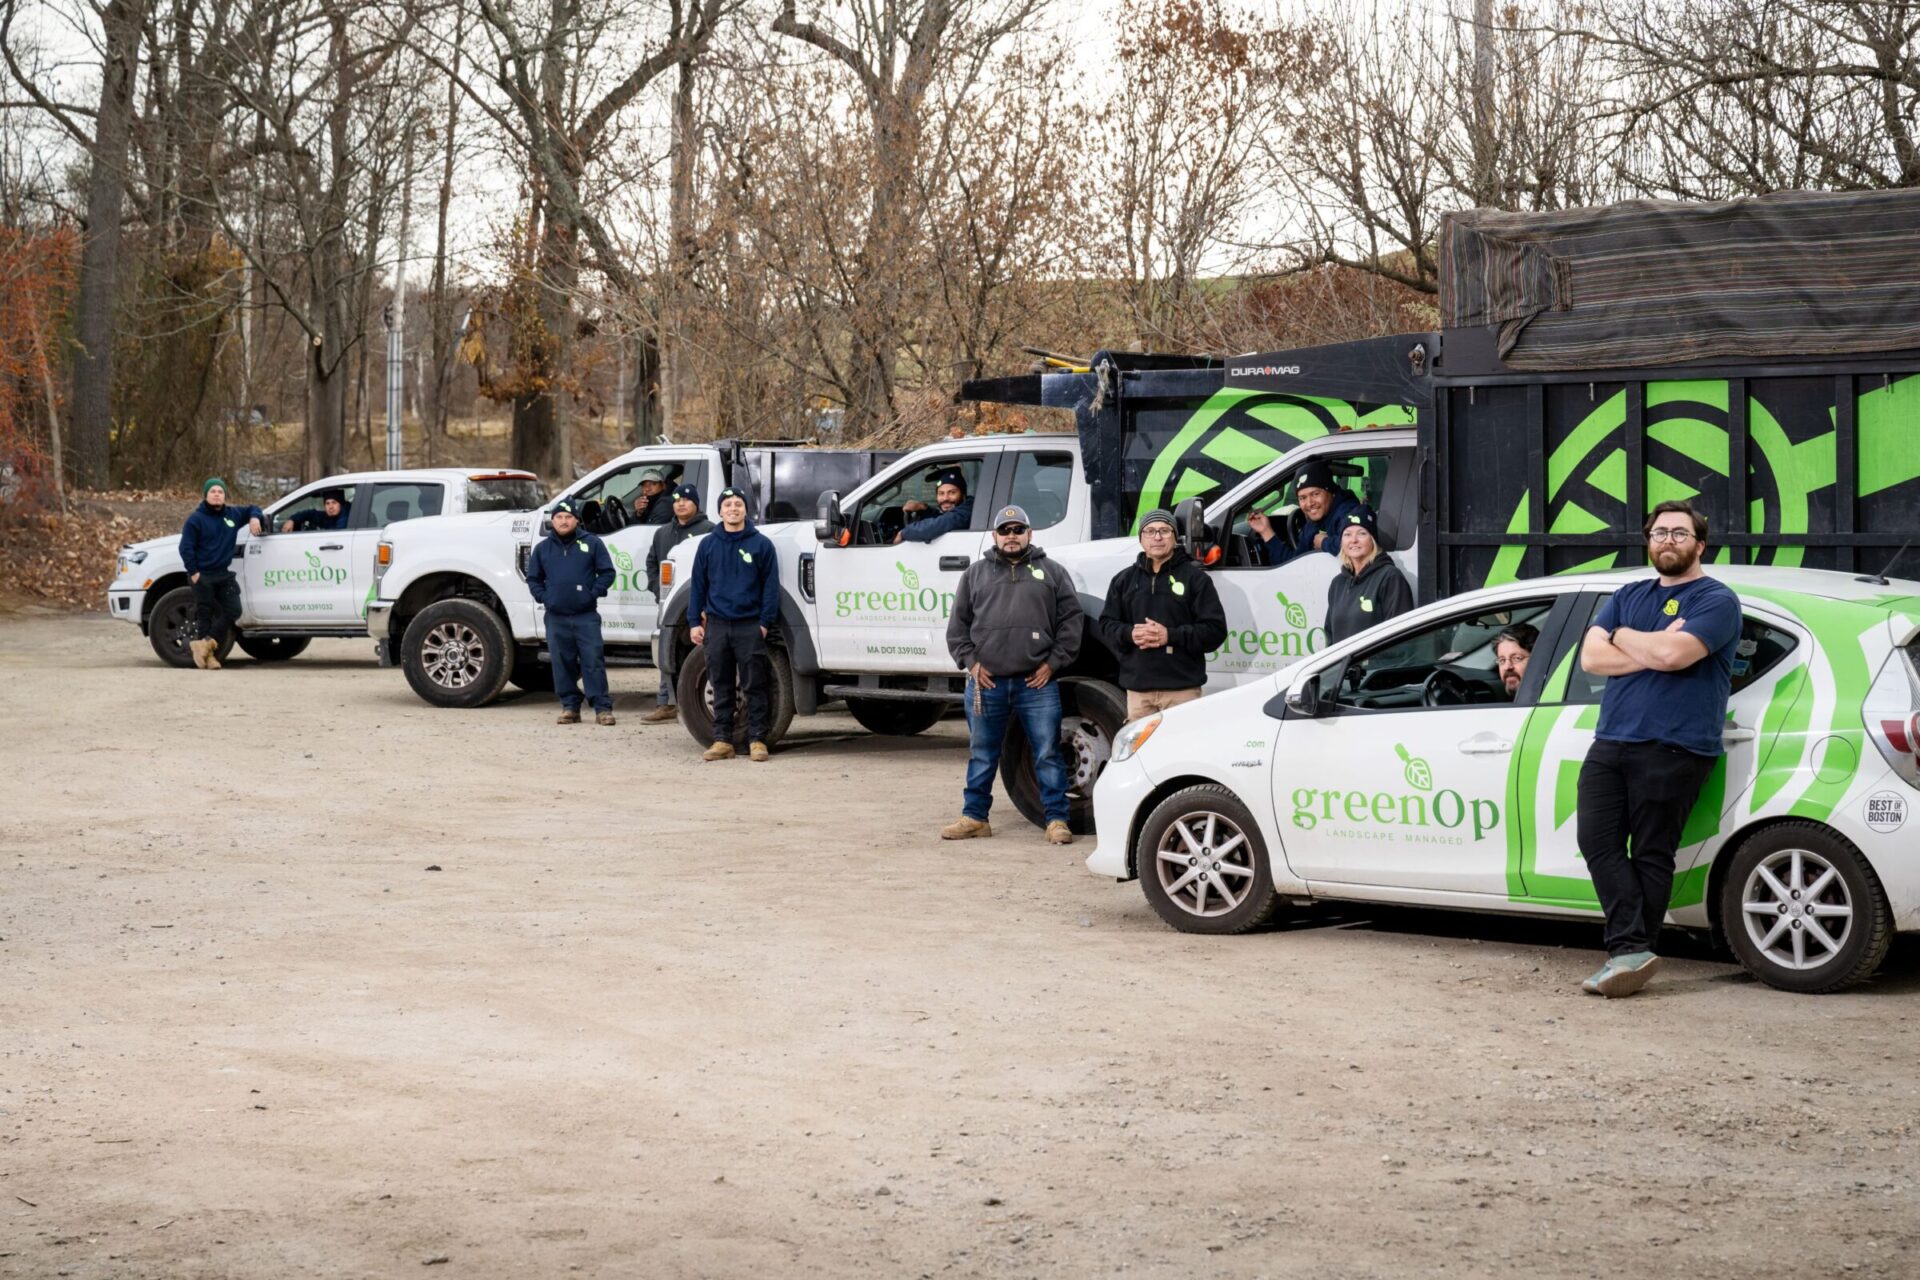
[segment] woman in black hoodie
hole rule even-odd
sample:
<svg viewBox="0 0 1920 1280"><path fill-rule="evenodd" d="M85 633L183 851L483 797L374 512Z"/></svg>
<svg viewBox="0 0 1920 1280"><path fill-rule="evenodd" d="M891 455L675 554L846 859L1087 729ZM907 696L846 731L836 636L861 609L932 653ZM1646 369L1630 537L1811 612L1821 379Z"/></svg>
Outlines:
<svg viewBox="0 0 1920 1280"><path fill-rule="evenodd" d="M1343 516L1338 557L1341 570L1329 584L1325 627L1328 643L1339 641L1412 609L1415 600L1410 585L1389 556L1379 549L1377 518L1371 507L1362 506Z"/></svg>

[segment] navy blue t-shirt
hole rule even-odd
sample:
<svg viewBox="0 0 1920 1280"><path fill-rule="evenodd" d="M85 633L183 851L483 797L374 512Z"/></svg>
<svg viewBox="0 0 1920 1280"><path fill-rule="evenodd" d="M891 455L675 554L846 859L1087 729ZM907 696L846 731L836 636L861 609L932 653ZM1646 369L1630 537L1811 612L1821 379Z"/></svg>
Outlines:
<svg viewBox="0 0 1920 1280"><path fill-rule="evenodd" d="M1614 742L1663 742L1702 756L1723 755L1722 735L1742 617L1738 596L1728 587L1706 576L1675 586L1662 586L1657 578L1634 582L1618 590L1601 608L1591 625L1610 632L1618 626L1649 633L1665 630L1676 617L1686 619L1682 631L1699 639L1708 649L1707 657L1675 673L1647 670L1610 677L1604 687L1596 737Z"/></svg>

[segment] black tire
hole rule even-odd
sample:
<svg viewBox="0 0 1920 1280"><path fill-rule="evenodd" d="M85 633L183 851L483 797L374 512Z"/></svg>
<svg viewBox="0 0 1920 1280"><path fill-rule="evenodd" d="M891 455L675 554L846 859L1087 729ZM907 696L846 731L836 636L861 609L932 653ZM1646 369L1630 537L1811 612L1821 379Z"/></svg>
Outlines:
<svg viewBox="0 0 1920 1280"><path fill-rule="evenodd" d="M681 663L676 686L676 699L680 709L680 719L690 736L703 747L712 744L714 731L705 651L703 646L694 646ZM770 747L778 743L787 733L794 715L794 688L790 659L782 647L770 647L767 654L771 720L766 744ZM745 747L749 740L744 692L737 687L733 742L736 747Z"/></svg>
<svg viewBox="0 0 1920 1280"><path fill-rule="evenodd" d="M1089 834L1094 831L1092 799L1094 784L1110 756L1116 734L1126 721L1124 692L1101 680L1069 679L1061 682L1062 710L1062 742L1069 773L1069 823L1075 834ZM1016 809L1034 826L1045 826L1045 814L1030 747L1016 719L1010 726L1002 755L1001 779Z"/></svg>
<svg viewBox="0 0 1920 1280"><path fill-rule="evenodd" d="M521 690L533 693L552 693L555 687L554 672L551 663L541 661L536 657L525 657L515 663L508 673L508 683Z"/></svg>
<svg viewBox="0 0 1920 1280"><path fill-rule="evenodd" d="M850 697L845 699L848 710L861 726L872 733L888 736L911 736L924 732L940 720L950 708L948 703L936 701L913 701Z"/></svg>
<svg viewBox="0 0 1920 1280"><path fill-rule="evenodd" d="M1283 901L1275 894L1266 847L1251 813L1232 791L1215 783L1187 787L1159 803L1142 824L1133 856L1146 900L1163 921L1183 932L1222 935L1243 933L1270 920ZM1210 826L1214 839L1228 846L1224 857L1218 846L1204 844ZM1239 829L1229 837L1225 823ZM1230 893L1238 891L1239 901L1229 901ZM1163 845L1173 858L1161 858ZM1246 859L1234 857L1244 848Z"/></svg>
<svg viewBox="0 0 1920 1280"><path fill-rule="evenodd" d="M437 707L470 708L482 706L496 699L507 684L517 655L506 626L492 610L473 600L455 598L433 602L408 622L402 638L400 663L413 690L425 701Z"/></svg>
<svg viewBox="0 0 1920 1280"><path fill-rule="evenodd" d="M191 585L182 585L166 592L155 605L149 616L148 634L151 648L166 664L179 668L191 668L195 666L188 643L198 636L197 614ZM235 633L230 628L226 639L214 656L223 663L234 647Z"/></svg>
<svg viewBox="0 0 1920 1280"><path fill-rule="evenodd" d="M1855 846L1827 828L1807 821L1771 826L1750 837L1734 852L1721 888L1720 923L1730 948L1743 967L1757 979L1777 989L1804 994L1832 992L1865 980L1877 970L1889 950L1894 930L1891 910L1880 881ZM1818 885L1829 868L1835 873L1817 896L1803 900L1796 891ZM1758 869L1764 867L1790 896L1782 900ZM1796 852L1800 866L1801 884L1792 880Z"/></svg>
<svg viewBox="0 0 1920 1280"><path fill-rule="evenodd" d="M275 662L291 660L307 649L310 643L310 637L298 637L250 636L242 633L237 640L238 647L255 660L265 662Z"/></svg>

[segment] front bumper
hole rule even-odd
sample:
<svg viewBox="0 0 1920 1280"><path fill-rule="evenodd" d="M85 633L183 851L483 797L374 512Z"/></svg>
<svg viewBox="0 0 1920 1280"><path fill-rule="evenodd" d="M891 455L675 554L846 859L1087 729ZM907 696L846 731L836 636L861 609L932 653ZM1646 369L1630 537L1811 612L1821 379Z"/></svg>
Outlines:
<svg viewBox="0 0 1920 1280"><path fill-rule="evenodd" d="M145 590L140 587L118 587L110 586L107 591L108 611L114 618L139 625L143 619Z"/></svg>
<svg viewBox="0 0 1920 1280"><path fill-rule="evenodd" d="M368 602L366 617L366 626L369 635L378 642L383 643L389 639L391 614L396 602L376 600Z"/></svg>
<svg viewBox="0 0 1920 1280"><path fill-rule="evenodd" d="M1107 765L1096 782L1094 792L1094 814L1097 846L1084 862L1091 873L1119 880L1134 879L1137 873L1129 864L1131 836L1142 807L1150 797L1156 784L1142 765L1140 755L1128 760Z"/></svg>

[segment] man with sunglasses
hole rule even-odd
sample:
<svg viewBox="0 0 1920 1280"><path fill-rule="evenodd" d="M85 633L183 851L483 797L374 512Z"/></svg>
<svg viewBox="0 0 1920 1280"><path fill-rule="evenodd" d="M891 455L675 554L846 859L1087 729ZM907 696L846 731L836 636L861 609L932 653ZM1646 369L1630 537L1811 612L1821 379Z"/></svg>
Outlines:
<svg viewBox="0 0 1920 1280"><path fill-rule="evenodd" d="M993 787L1010 718L1018 716L1031 748L1046 819L1046 837L1051 844L1070 844L1068 777L1060 742L1062 706L1054 676L1078 655L1085 619L1069 576L1032 543L1031 522L1021 506L1006 506L995 515L993 548L966 570L954 595L947 632L948 647L957 664L968 672L966 710L970 736L970 753L961 817L941 831L943 840L991 837L988 819Z"/></svg>
<svg viewBox="0 0 1920 1280"><path fill-rule="evenodd" d="M1644 526L1655 577L1620 588L1597 613L1581 647L1581 664L1588 673L1606 677L1594 741L1583 763L1577 790L1577 839L1604 913L1605 965L1582 983L1584 991L1612 998L1633 995L1657 972L1660 960L1653 950L1669 904L1677 848L1687 818L1722 751L1723 728L1741 622L1738 596L1702 571L1708 522L1683 501L1657 504Z"/></svg>

